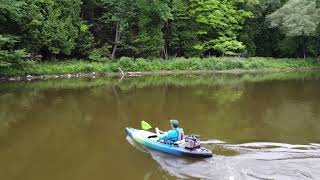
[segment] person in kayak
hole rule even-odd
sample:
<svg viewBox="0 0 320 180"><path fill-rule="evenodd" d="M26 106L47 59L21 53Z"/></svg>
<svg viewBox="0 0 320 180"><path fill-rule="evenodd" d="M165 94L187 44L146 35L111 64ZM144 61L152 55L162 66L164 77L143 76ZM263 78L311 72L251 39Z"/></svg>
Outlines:
<svg viewBox="0 0 320 180"><path fill-rule="evenodd" d="M178 120L170 120L171 130L170 130L166 132L161 131L157 128L156 128L160 135L161 132L162 134L159 138L161 139L159 140L169 144L174 144L175 142L183 140L184 133L183 129L179 127L179 123Z"/></svg>

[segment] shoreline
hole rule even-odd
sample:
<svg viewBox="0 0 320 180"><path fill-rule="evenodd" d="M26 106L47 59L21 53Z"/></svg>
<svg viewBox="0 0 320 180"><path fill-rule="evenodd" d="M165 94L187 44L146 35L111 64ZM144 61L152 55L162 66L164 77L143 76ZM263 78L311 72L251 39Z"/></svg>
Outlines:
<svg viewBox="0 0 320 180"><path fill-rule="evenodd" d="M51 75L35 75L13 76L0 76L0 83L11 82L29 81L50 80L60 79L81 78L89 78L94 79L100 77L117 77L121 78L128 77L136 77L156 75L162 76L173 75L195 75L218 74L232 74L257 73L261 73L284 72L301 72L308 71L306 72L315 71L319 71L320 68L316 67L317 68L307 68L283 69L271 68L249 69L241 69L219 70L174 70L170 71L168 70L154 71L132 72L123 72L121 69L120 72L110 72L104 73L98 72L80 73L82 72L76 73L63 74Z"/></svg>

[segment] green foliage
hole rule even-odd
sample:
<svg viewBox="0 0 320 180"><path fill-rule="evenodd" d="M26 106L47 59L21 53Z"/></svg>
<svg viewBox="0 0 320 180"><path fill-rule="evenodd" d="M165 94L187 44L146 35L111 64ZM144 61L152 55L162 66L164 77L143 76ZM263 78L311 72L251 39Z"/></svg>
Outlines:
<svg viewBox="0 0 320 180"><path fill-rule="evenodd" d="M9 71L13 68L20 69L26 68L30 61L27 61L27 52L23 49L18 49L18 44L20 40L19 36L16 36L19 34L18 27L21 19L23 15L21 8L24 4L25 5L23 1L17 1L13 0L9 1L4 0L0 0L0 75L4 71Z"/></svg>
<svg viewBox="0 0 320 180"><path fill-rule="evenodd" d="M226 54L234 52L238 50L243 49L245 48L242 42L237 41L235 38L236 37L232 37L220 36L220 37L209 42L213 44L212 48L221 52L223 52L223 54Z"/></svg>
<svg viewBox="0 0 320 180"><path fill-rule="evenodd" d="M99 68L108 71L117 71L118 66L123 66L129 70L166 70L256 68L263 67L271 62L255 61L251 62L241 61L221 61L192 58L188 57L203 57L235 55L250 57L250 56L283 57L318 57L320 53L320 6L319 0L152 0L12 0L0 0L0 35L1 67L14 71L17 67L21 73L27 59L33 59L41 57L45 60L58 58L60 60L73 58L89 60L93 63L100 62ZM96 67L82 63L74 69L88 71ZM107 64L102 64L109 59L117 58L121 61ZM148 60L139 58L156 58L151 64ZM167 60L156 59L161 57ZM187 57L187 59L174 57ZM49 68L51 73L54 69Z"/></svg>
<svg viewBox="0 0 320 180"><path fill-rule="evenodd" d="M19 21L23 14L22 15L21 8L24 4L25 5L24 1L10 0L0 0L0 31L4 31L5 30L9 31L8 27L5 26L11 25L10 26L10 27L14 25L14 23L20 22Z"/></svg>
<svg viewBox="0 0 320 180"><path fill-rule="evenodd" d="M293 46L297 45L292 54L295 54L295 56L306 57L306 54L308 53L317 54L308 49L311 43L313 38L319 36L317 29L319 26L320 20L319 22L320 16L320 9L316 5L316 0L289 0L285 5L270 15L268 17L271 23L271 27L277 27L284 33L287 38L285 42L286 43L282 43L282 47L284 44L289 45L281 49L288 49L287 47ZM287 42L293 42L290 44ZM317 48L313 48L314 51Z"/></svg>
<svg viewBox="0 0 320 180"><path fill-rule="evenodd" d="M307 36L314 36L317 28L320 22L320 9L316 9L316 0L289 0L283 7L279 9L275 12L270 15L269 17L271 21L271 27L279 27L288 37Z"/></svg>
<svg viewBox="0 0 320 180"><path fill-rule="evenodd" d="M5 71L2 75L9 75L32 74L42 75L51 74L64 74L86 72L98 72L102 73L115 72L119 72L119 68L127 72L148 71L166 71L189 70L230 70L253 69L288 69L311 68L320 68L320 63L317 61L309 59L304 60L298 59L284 59L262 58L187 58L177 58L165 60L157 58L153 59L135 59L128 57L123 57L117 61L106 61L102 62L98 59L99 62L73 60L64 62L54 63L37 63L30 66L29 68L10 72Z"/></svg>
<svg viewBox="0 0 320 180"><path fill-rule="evenodd" d="M109 49L107 45L104 46L104 47L96 49L94 49L89 53L89 57L88 57L90 61L99 62L107 61L110 56L110 54Z"/></svg>
<svg viewBox="0 0 320 180"><path fill-rule="evenodd" d="M136 41L142 48L142 53L143 53L149 56L159 56L159 52L164 46L165 42L163 38L164 35L162 31L163 26L165 22L172 18L171 9L169 6L169 0L159 1L139 0L138 2L139 24L138 22L139 30L139 34Z"/></svg>
<svg viewBox="0 0 320 180"><path fill-rule="evenodd" d="M253 13L253 17L246 20L243 28L240 32L239 36L239 40L244 43L246 47L245 56L252 56L277 57L282 56L279 46L279 44L283 37L279 29L275 28L270 28L269 24L266 21L266 17L281 7L287 0L260 0L253 3L249 3L241 8L243 8Z"/></svg>
<svg viewBox="0 0 320 180"><path fill-rule="evenodd" d="M1 69L14 68L21 69L25 68L25 66L30 64L32 62L27 59L28 55L25 50L16 50L10 51L4 50L0 50L0 71Z"/></svg>
<svg viewBox="0 0 320 180"><path fill-rule="evenodd" d="M17 42L19 42L19 38L17 36L7 35L5 36L0 34L0 49L12 49Z"/></svg>
<svg viewBox="0 0 320 180"><path fill-rule="evenodd" d="M197 33L198 24L193 18L189 11L190 9L188 0L176 0L171 3L172 10L171 11L174 20L169 20L165 27L165 35L166 45L168 48L169 53L175 56L182 56L186 57L199 56L200 54L199 52L194 50L195 43L198 43L197 37Z"/></svg>
<svg viewBox="0 0 320 180"><path fill-rule="evenodd" d="M105 53L104 53L102 49L93 49L89 54L88 60L89 59L91 61L97 62L104 61L106 60L104 56Z"/></svg>
<svg viewBox="0 0 320 180"><path fill-rule="evenodd" d="M12 68L21 69L25 69L32 62L27 59L28 55L26 51L24 49L20 49L14 50L15 44L19 42L19 38L14 36L4 36L0 34L0 71L4 71Z"/></svg>
<svg viewBox="0 0 320 180"><path fill-rule="evenodd" d="M81 57L87 57L94 47L94 36L90 33L89 28L90 27L86 24L82 24L80 27L80 30L79 35L77 39L75 39L76 45L74 50L73 51L74 54L76 54Z"/></svg>
<svg viewBox="0 0 320 180"><path fill-rule="evenodd" d="M191 8L192 8L191 12L195 17L198 22L202 25L198 32L198 34L203 40L194 47L197 49L203 51L209 50L213 49L223 54L230 52L234 52L238 50L243 50L244 48L243 44L237 40L238 31L242 28L242 24L244 23L245 19L253 15L249 12L238 8L238 4L245 2L242 0L233 0L229 1L217 0L191 0Z"/></svg>
<svg viewBox="0 0 320 180"><path fill-rule="evenodd" d="M104 7L104 12L101 18L100 18L104 25L111 29L111 38L106 42L109 44L113 44L111 58L113 59L116 55L117 48L121 48L132 49L131 45L132 41L132 35L130 31L130 28L131 30L134 22L135 24L136 11L137 7L136 6L136 1L132 0L102 0L102 3Z"/></svg>
<svg viewBox="0 0 320 180"><path fill-rule="evenodd" d="M81 0L50 0L46 1L40 0L26 0L27 5L23 7L26 15L24 21L25 25L23 29L25 34L24 38L26 43L29 50L30 51L36 54L40 51L48 51L49 54L43 54L51 56L51 55L64 54L69 55L75 49L77 40L81 41L79 39L79 35L84 35L84 33L88 33L88 27L80 17L79 14L80 14ZM87 41L81 43L91 43Z"/></svg>

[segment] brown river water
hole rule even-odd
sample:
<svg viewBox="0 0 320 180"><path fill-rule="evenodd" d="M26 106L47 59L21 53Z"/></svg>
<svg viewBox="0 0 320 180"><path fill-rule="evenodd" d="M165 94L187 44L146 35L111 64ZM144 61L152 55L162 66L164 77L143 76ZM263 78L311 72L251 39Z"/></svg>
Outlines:
<svg viewBox="0 0 320 180"><path fill-rule="evenodd" d="M249 179L320 179L320 72L289 72L285 73L242 74L238 75L225 74L162 76L155 76L119 79L120 78L74 79L11 83L0 83L0 180L81 180L130 179L134 180L189 179L224 179L228 180ZM139 128L141 120L145 120L155 127L165 130L169 128L169 121L172 118L178 119L187 134L192 133L201 135L203 146L214 151L214 157L206 159L180 158L152 151L142 151L133 144L131 139L126 137L125 126Z"/></svg>

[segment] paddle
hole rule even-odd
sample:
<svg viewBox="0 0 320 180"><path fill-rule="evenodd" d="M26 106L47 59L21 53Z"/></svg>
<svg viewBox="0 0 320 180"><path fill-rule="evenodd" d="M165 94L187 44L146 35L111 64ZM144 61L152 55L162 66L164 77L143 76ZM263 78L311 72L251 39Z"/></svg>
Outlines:
<svg viewBox="0 0 320 180"><path fill-rule="evenodd" d="M150 124L145 121L141 121L141 126L143 130L148 130L152 128L152 126Z"/></svg>
<svg viewBox="0 0 320 180"><path fill-rule="evenodd" d="M148 130L152 128L152 126L148 123L145 121L141 121L141 128L144 130ZM158 128L155 128L156 132L158 137L160 137L160 132Z"/></svg>

